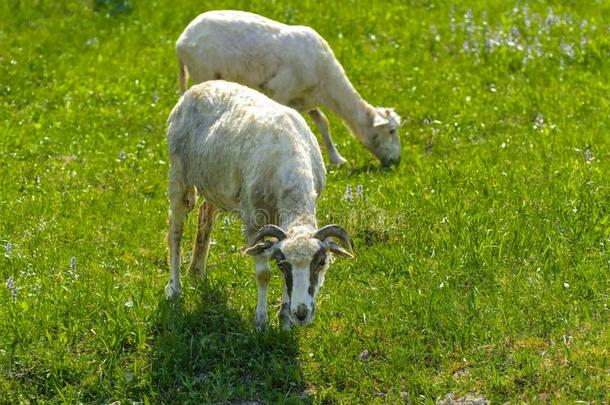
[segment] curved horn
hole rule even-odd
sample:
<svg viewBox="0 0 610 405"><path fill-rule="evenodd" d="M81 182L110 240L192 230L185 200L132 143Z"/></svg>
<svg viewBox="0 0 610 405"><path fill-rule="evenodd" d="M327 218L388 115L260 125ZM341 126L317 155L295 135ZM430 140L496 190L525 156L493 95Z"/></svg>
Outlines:
<svg viewBox="0 0 610 405"><path fill-rule="evenodd" d="M331 237L335 237L339 239L345 243L349 248L353 250L353 245L352 241L345 230L345 229L338 225L334 224L330 224L325 226L321 228L315 233L314 238L324 241L327 238Z"/></svg>
<svg viewBox="0 0 610 405"><path fill-rule="evenodd" d="M266 237L273 237L280 241L286 239L287 235L283 229L276 225L269 224L262 227L259 231L255 239L252 244L253 245L262 240Z"/></svg>

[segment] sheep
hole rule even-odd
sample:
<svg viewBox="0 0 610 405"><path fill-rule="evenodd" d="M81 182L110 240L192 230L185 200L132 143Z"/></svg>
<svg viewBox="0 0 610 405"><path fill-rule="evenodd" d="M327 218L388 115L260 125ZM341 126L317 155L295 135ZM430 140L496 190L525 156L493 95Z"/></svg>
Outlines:
<svg viewBox="0 0 610 405"><path fill-rule="evenodd" d="M237 11L210 11L197 16L181 34L175 44L179 65L179 82L182 93L186 90L187 76L195 83L213 79L222 79L236 82L258 90L280 103L309 114L322 135L331 163L340 165L346 162L336 149L330 134L328 120L318 107L325 106L342 118L358 140L386 166L400 163L400 139L398 133L400 118L391 108L376 108L366 102L354 88L327 42L314 29L304 26L292 26L283 24L252 13Z"/></svg>
<svg viewBox="0 0 610 405"><path fill-rule="evenodd" d="M275 102L259 92L233 82L216 80L204 82L189 89L180 99L168 118L169 173L168 194L170 206L169 223L170 279L164 290L169 299L181 294L180 269L180 245L185 217L195 206L198 193L206 199L199 208L198 231L194 244L190 272L204 276L215 212L220 209L239 212L242 217L248 247L243 251L254 258L258 293L255 321L256 329L263 329L267 323L267 291L270 275L269 260L273 259L284 274L284 284L280 320L283 329L290 329L292 325L307 325L314 319L316 298L332 255L353 258L352 243L346 231L338 225L330 225L317 229L316 202L325 184L326 174L319 146L302 116L294 110ZM349 252L336 242L334 238L348 246Z"/></svg>

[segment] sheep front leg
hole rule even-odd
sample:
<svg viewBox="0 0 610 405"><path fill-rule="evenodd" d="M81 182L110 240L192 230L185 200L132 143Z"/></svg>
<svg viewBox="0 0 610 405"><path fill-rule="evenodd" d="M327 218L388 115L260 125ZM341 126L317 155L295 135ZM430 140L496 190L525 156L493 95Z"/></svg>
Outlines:
<svg viewBox="0 0 610 405"><path fill-rule="evenodd" d="M199 210L198 227L197 236L193 248L192 260L190 267L190 272L200 277L205 275L206 264L211 236L213 223L213 218L216 208L207 201L204 201Z"/></svg>
<svg viewBox="0 0 610 405"><path fill-rule="evenodd" d="M336 165L341 165L347 162L347 160L341 156L332 140L329 129L329 124L327 119L325 115L318 109L314 109L308 112L310 116L321 133L328 153L330 162Z"/></svg>
<svg viewBox="0 0 610 405"><path fill-rule="evenodd" d="M268 261L266 257L254 257L256 269L256 275L258 291L258 296L256 308L255 323L256 329L260 331L266 328L268 322L267 305L267 294L270 277L270 269Z"/></svg>
<svg viewBox="0 0 610 405"><path fill-rule="evenodd" d="M183 227L185 218L189 210L189 200L190 191L178 182L170 180L168 188L168 194L170 202L169 225L169 230L168 239L170 258L170 279L165 288L166 297L170 299L180 295L182 292L180 277L180 267L181 263L180 250L180 245L183 232Z"/></svg>
<svg viewBox="0 0 610 405"><path fill-rule="evenodd" d="M282 297L282 302L279 314L280 325L283 331L288 331L292 328L292 324L289 317L290 309L290 304L289 297L286 291L286 287L284 285L284 289Z"/></svg>

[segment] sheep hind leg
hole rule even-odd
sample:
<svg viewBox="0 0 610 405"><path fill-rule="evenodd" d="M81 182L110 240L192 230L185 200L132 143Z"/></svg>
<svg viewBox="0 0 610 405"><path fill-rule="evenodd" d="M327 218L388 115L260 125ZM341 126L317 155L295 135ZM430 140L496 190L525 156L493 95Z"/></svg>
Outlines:
<svg viewBox="0 0 610 405"><path fill-rule="evenodd" d="M325 115L318 109L314 109L308 112L308 113L321 133L328 153L330 162L336 165L341 165L346 164L347 160L341 156L332 140L329 129L329 124L327 119Z"/></svg>
<svg viewBox="0 0 610 405"><path fill-rule="evenodd" d="M169 225L168 241L170 258L170 279L165 288L165 293L168 299L174 298L182 293L180 277L180 268L181 264L180 247L183 231L184 222L188 211L188 199L189 189L180 182L171 180L168 187L168 194L170 202Z"/></svg>
<svg viewBox="0 0 610 405"><path fill-rule="evenodd" d="M196 240L195 240L193 247L192 259L190 267L190 273L202 277L205 275L205 271L211 236L213 225L213 218L217 208L215 207L207 201L205 201L200 205Z"/></svg>

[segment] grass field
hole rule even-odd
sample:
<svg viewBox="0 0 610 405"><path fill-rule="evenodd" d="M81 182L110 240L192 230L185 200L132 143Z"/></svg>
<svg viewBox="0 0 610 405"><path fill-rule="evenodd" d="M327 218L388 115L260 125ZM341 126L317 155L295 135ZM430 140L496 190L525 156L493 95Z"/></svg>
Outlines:
<svg viewBox="0 0 610 405"><path fill-rule="evenodd" d="M6 0L0 6L0 403L239 403L244 401L302 403L426 403L469 395L497 402L610 402L610 2L470 1L451 7L436 1L266 1L96 1ZM290 334L279 332L277 317L282 284L278 272L273 273L269 297L271 329L259 335L253 328L256 287L252 261L239 253L243 243L240 220L226 216L216 224L205 284L186 278L183 300L170 305L162 293L168 278L165 121L178 96L174 42L181 31L198 13L215 8L246 9L287 23L311 25L328 40L358 91L372 104L393 107L402 115L402 164L384 171L334 116L331 122L338 148L350 163L339 169L329 167L328 185L318 204L319 224L341 223L355 239L355 260L336 260L328 273L314 324ZM194 237L194 215L189 216L184 252Z"/></svg>

